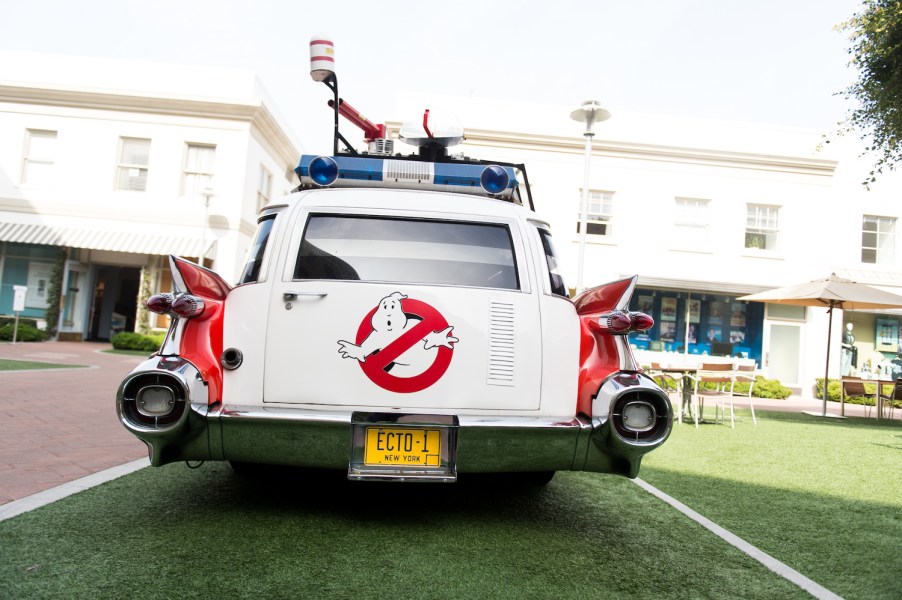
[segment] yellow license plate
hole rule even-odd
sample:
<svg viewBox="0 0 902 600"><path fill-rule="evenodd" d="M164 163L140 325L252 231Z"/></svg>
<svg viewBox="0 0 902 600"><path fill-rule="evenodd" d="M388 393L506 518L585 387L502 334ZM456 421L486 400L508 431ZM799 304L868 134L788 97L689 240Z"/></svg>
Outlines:
<svg viewBox="0 0 902 600"><path fill-rule="evenodd" d="M441 430L437 429L378 427L369 427L366 431L366 440L364 458L364 464L369 465L414 466L441 467Z"/></svg>

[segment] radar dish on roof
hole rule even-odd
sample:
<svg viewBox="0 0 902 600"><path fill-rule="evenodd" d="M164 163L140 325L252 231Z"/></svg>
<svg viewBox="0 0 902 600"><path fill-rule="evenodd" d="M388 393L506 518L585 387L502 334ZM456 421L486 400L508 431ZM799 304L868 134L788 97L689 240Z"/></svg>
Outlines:
<svg viewBox="0 0 902 600"><path fill-rule="evenodd" d="M447 147L456 145L462 142L464 138L464 131L462 126L456 118L448 114L436 113L426 110L422 122L404 122L399 131L399 139L408 144L417 147L432 145Z"/></svg>

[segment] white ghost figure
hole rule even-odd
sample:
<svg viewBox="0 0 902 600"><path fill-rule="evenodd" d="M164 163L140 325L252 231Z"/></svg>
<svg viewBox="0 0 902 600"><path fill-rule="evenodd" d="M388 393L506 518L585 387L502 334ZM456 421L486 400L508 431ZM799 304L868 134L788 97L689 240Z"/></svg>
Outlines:
<svg viewBox="0 0 902 600"><path fill-rule="evenodd" d="M342 340L338 341L339 351L343 358L353 358L363 363L370 356L384 348L422 321L421 317L403 312L402 301L408 297L398 292L394 292L380 301L371 319L372 331L360 345ZM439 347L453 348L453 344L459 341L456 337L450 336L453 326L449 326L443 330L430 332L422 340L423 344L414 344L386 366L385 370L398 377L411 377L421 374L433 364Z"/></svg>

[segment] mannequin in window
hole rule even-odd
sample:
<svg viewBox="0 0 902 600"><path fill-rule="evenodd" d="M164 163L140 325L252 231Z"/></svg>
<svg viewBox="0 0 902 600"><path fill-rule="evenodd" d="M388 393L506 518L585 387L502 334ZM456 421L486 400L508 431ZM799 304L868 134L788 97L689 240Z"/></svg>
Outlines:
<svg viewBox="0 0 902 600"><path fill-rule="evenodd" d="M896 356L891 362L890 373L893 379L897 379L902 378L902 344L897 345L897 352Z"/></svg>
<svg viewBox="0 0 902 600"><path fill-rule="evenodd" d="M848 323L843 334L841 350L841 376L849 376L853 367L857 369L857 355L858 353L853 332L853 323Z"/></svg>

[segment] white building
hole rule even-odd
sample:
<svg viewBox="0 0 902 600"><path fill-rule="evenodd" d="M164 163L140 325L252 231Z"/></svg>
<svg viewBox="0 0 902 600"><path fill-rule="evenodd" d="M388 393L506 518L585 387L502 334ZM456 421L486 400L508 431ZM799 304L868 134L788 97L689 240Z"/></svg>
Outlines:
<svg viewBox="0 0 902 600"><path fill-rule="evenodd" d="M610 120L596 124L590 175L590 200L583 286L589 287L627 275L640 275L633 306L647 308L657 322L650 336L633 341L637 347L686 352L697 354L745 354L757 360L764 372L805 394L811 393L815 379L824 376L828 324L826 310L735 301L743 295L836 274L902 294L902 250L897 240L897 223L902 213L902 176L886 173L869 191L861 184L869 170L856 140L836 139L824 145L824 132L749 124L615 112ZM431 114L454 114L466 128L466 142L454 150L473 157L526 164L537 211L550 220L570 287L576 287L579 212L584 175L584 126L569 119L573 108L406 95L399 99L397 115L416 120L429 107ZM842 324L854 323L859 369L867 363L872 369L894 357L899 343L900 313L836 312L832 333L830 377L839 376Z"/></svg>
<svg viewBox="0 0 902 600"><path fill-rule="evenodd" d="M0 55L0 315L12 314L12 285L28 285L27 316L45 319L54 264L62 265L61 336L105 340L114 329L136 327L138 297L168 287L165 254L200 257L232 282L252 236L259 203L294 188L298 149L252 72L9 53ZM827 311L735 301L741 295L811 280L834 273L902 294L902 255L897 238L902 177L886 173L869 192L860 184L868 170L858 157L856 140L838 140L819 150L825 132L616 112L610 120L596 125L590 176L590 202L583 287L638 273L634 306L650 311L657 323L649 335L633 339L637 347L701 354L734 353L756 358L765 373L809 395L816 377L823 377L827 337ZM544 106L401 94L394 115L373 115L396 135L402 119L420 119L427 107L435 119L451 112L465 128L466 143L450 150L478 158L526 164L537 211L550 220L569 286L577 288L578 222L584 171L583 127L568 118L572 107ZM842 324L854 323L859 367L893 358L902 321L898 313L836 312L831 347L831 377L839 376ZM343 121L342 132L351 142L361 139L354 127ZM353 102L366 111L365 97Z"/></svg>
<svg viewBox="0 0 902 600"><path fill-rule="evenodd" d="M204 255L206 262L232 281L255 231L256 212L261 203L289 192L300 151L252 72L21 53L2 53L0 61L0 314L11 315L13 285L27 285L26 309L21 316L46 320L53 270L62 266L62 291L59 331L62 339L107 339L115 329L134 330L140 287L154 291L168 287L166 257L170 253L195 258Z"/></svg>

